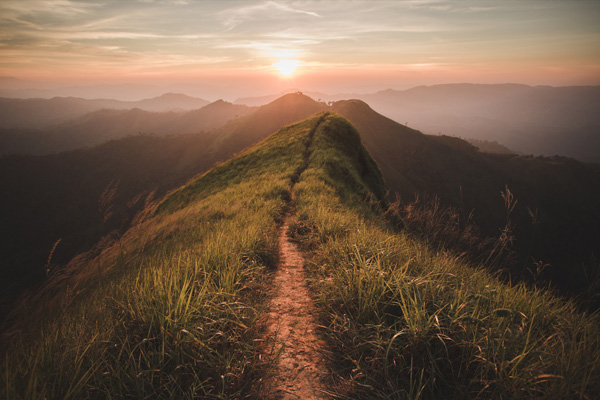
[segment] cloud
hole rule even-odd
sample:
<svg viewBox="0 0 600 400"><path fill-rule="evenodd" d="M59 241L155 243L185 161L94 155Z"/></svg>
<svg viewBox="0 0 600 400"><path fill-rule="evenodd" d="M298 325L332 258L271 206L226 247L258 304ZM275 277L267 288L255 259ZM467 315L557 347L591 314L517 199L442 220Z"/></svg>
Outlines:
<svg viewBox="0 0 600 400"><path fill-rule="evenodd" d="M92 70L97 65L136 70L145 62L149 68L196 64L235 69L246 67L250 69L272 64L275 58L298 58L306 65L385 65L431 64L433 56L443 58L444 62L487 62L538 57L561 66L559 57L578 61L583 53L588 54L588 64L600 64L595 48L600 47L600 30L597 20L600 15L599 2L560 1L548 2L535 0L520 2L416 0L402 1L230 1L154 0L118 1L95 0L0 0L0 65L16 65L21 68L0 70L0 74L13 74L29 69L42 70L50 65Z"/></svg>
<svg viewBox="0 0 600 400"><path fill-rule="evenodd" d="M289 16L297 15L321 18L322 16L317 13L296 8L274 1L267 1L262 3L249 6L247 5L225 9L220 14L222 18L222 24L227 28L231 30L239 26L243 23L249 21L264 20L285 20L285 14ZM287 23L291 23L292 21L288 20Z"/></svg>

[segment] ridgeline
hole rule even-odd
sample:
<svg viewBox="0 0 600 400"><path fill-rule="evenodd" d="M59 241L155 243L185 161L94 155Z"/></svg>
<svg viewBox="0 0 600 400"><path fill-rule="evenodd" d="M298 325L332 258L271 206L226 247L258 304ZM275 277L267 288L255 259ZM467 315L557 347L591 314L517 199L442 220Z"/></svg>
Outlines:
<svg viewBox="0 0 600 400"><path fill-rule="evenodd" d="M79 256L60 271L50 271L46 286L16 306L3 337L0 396L7 399L34 398L60 399L135 398L262 398L264 379L275 371L274 361L262 358L263 318L270 300L267 295L279 259L278 236L294 188L295 221L290 222L290 235L304 251L310 290L316 306L317 335L326 342L327 388L332 398L594 398L600 395L600 340L598 315L579 312L574 303L554 297L543 290L499 282L484 266L469 263L449 250L442 250L407 232L388 211L382 175L351 123L335 113L321 113L283 128L266 139L166 195L159 203L148 203L128 231Z"/></svg>

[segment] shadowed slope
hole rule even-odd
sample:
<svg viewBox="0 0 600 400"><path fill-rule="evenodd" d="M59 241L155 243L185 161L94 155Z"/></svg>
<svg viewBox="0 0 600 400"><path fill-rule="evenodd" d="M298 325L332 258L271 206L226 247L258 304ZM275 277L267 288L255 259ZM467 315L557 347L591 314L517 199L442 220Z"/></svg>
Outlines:
<svg viewBox="0 0 600 400"><path fill-rule="evenodd" d="M544 272L554 283L571 294L576 293L588 285L584 263L595 272L597 265L589 265L600 246L600 231L596 228L600 223L600 190L600 165L583 163L564 158L539 158L484 154L465 141L453 137L424 135L378 114L360 100L334 102L332 109L348 118L360 133L362 139L381 169L389 190L400 195L404 203L411 202L416 194L430 194L440 198L442 205L454 207L462 211L464 221L473 209L474 219L486 235L495 237L506 222L506 210L501 194L507 186L518 202L511 217L516 227L517 240L516 245L521 257L520 271L513 271L515 275L524 274L525 269L522 265L541 260L553 265Z"/></svg>

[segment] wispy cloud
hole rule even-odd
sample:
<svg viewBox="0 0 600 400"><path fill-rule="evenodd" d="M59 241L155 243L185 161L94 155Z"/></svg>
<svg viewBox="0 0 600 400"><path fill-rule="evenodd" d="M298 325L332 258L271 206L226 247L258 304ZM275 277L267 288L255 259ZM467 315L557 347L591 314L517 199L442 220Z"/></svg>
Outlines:
<svg viewBox="0 0 600 400"><path fill-rule="evenodd" d="M600 2L531 0L526 2L418 0L396 1L229 1L155 0L118 1L94 0L0 0L0 69L0 74L11 74L9 67L19 71L47 68L51 65L84 69L99 66L128 70L195 65L211 68L257 68L270 65L279 57L298 58L306 65L341 67L362 65L399 66L432 64L432 57L438 57L446 63L476 64L509 60L514 63L537 58L558 65L568 59L599 66L600 56L595 49L600 48Z"/></svg>
<svg viewBox="0 0 600 400"><path fill-rule="evenodd" d="M322 16L315 12L292 7L284 3L272 1L266 1L258 4L248 5L246 4L224 9L220 14L222 18L222 24L229 29L235 28L244 22L269 19L279 19L291 16L296 15L321 18Z"/></svg>

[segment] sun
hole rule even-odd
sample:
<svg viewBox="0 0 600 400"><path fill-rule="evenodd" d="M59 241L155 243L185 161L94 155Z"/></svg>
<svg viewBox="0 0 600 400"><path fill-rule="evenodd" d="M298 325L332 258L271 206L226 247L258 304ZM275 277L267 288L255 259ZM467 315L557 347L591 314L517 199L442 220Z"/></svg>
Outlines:
<svg viewBox="0 0 600 400"><path fill-rule="evenodd" d="M291 76L297 69L299 65L300 67L300 62L296 60L288 59L283 59L276 62L278 63L273 64L273 67L277 70L284 76Z"/></svg>

